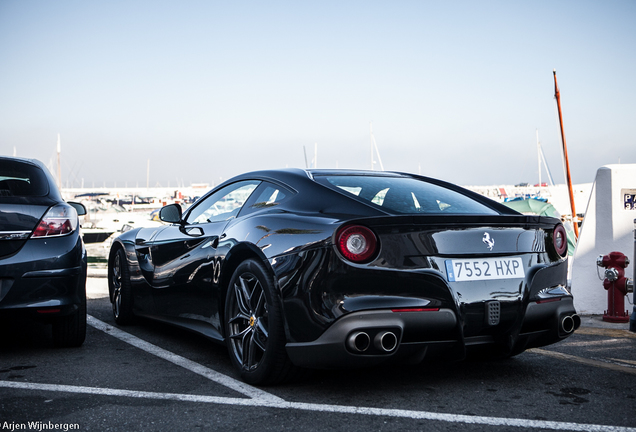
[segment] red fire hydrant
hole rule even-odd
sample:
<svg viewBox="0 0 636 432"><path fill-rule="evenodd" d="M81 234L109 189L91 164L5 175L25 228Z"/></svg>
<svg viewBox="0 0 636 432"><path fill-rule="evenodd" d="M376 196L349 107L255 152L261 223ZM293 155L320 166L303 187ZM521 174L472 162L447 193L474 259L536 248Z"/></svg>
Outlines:
<svg viewBox="0 0 636 432"><path fill-rule="evenodd" d="M597 257L597 266L605 268L605 278L603 282L604 289L608 291L608 307L603 316L604 321L616 323L625 323L629 321L628 311L625 310L624 296L633 290L633 284L631 280L625 277L625 269L629 264L629 260L627 256L620 252L615 251L603 256Z"/></svg>

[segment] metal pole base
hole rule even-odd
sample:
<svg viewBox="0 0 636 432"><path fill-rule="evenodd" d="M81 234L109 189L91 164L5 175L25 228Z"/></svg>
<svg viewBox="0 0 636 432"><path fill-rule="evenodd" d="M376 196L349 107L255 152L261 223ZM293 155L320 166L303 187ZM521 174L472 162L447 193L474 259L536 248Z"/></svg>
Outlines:
<svg viewBox="0 0 636 432"><path fill-rule="evenodd" d="M630 321L630 317L627 311L625 311L625 315L608 315L606 310L606 313L603 315L602 320L606 322L617 323L626 323Z"/></svg>

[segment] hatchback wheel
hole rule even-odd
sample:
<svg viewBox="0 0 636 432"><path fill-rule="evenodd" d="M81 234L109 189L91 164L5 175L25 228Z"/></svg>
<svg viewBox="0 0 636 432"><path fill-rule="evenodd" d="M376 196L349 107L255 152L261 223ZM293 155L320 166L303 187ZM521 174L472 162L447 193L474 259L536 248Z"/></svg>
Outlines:
<svg viewBox="0 0 636 432"><path fill-rule="evenodd" d="M59 347L78 347L82 345L85 339L86 331L86 300L85 283L80 293L81 299L78 309L69 315L57 318L52 323L52 333L54 346Z"/></svg>

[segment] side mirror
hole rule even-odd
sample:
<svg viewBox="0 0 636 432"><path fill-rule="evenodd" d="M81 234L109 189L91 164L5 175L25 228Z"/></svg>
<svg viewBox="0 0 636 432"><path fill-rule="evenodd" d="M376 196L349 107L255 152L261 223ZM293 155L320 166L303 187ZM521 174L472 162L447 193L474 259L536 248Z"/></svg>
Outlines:
<svg viewBox="0 0 636 432"><path fill-rule="evenodd" d="M159 214L159 219L165 222L172 223L182 223L182 211L181 206L177 204L172 204L164 206L160 209Z"/></svg>
<svg viewBox="0 0 636 432"><path fill-rule="evenodd" d="M75 209L79 217L87 214L87 212L86 208L83 204L76 202L66 202Z"/></svg>

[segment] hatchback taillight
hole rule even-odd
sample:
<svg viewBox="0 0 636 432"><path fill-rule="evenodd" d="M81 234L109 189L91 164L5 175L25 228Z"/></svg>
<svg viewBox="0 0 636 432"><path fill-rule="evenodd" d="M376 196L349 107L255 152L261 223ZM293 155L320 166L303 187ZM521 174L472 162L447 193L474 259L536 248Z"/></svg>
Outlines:
<svg viewBox="0 0 636 432"><path fill-rule="evenodd" d="M560 257L566 257L568 248L567 235L566 230L562 224L558 224L554 229L552 237L555 250Z"/></svg>
<svg viewBox="0 0 636 432"><path fill-rule="evenodd" d="M346 259L356 263L363 263L368 261L373 258L377 251L378 247L378 243L376 235L367 227L359 225L352 225L341 228L336 235L336 244L339 251Z"/></svg>
<svg viewBox="0 0 636 432"><path fill-rule="evenodd" d="M44 237L59 236L69 234L75 231L78 225L78 218L76 210L68 204L59 204L51 208L50 208L41 220L32 235L32 237Z"/></svg>

